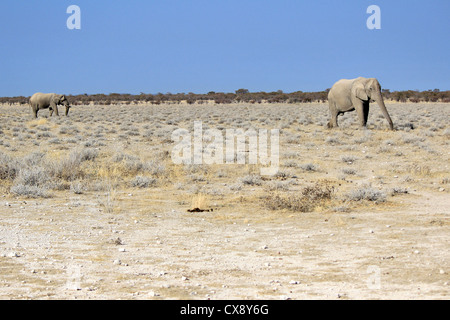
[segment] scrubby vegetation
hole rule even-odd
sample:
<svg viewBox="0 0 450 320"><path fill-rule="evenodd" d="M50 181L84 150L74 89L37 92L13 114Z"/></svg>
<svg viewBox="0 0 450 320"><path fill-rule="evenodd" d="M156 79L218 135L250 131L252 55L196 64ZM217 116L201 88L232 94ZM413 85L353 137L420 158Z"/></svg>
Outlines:
<svg viewBox="0 0 450 320"><path fill-rule="evenodd" d="M448 190L448 168L442 166L448 158L447 150L449 133L447 125L450 110L446 104L387 104L397 131L386 131L386 122L377 108L372 108L367 129L360 130L355 113L344 114L340 120L340 129L327 130L328 109L325 103L290 104L242 103L236 104L167 104L89 106L85 105L74 107L70 116L49 117L45 110L38 119L30 120L28 107L3 106L0 122L0 188L3 193L13 197L58 198L63 194L82 197L97 197L104 211L115 212L115 192L161 192L169 198L177 198L184 205L193 197L202 194L212 198L211 202L220 206L237 206L243 210L270 212L286 210L290 212L322 211L347 212L361 205L385 205L393 197L401 197L417 188L436 190ZM261 176L261 164L195 164L175 165L171 158L174 141L170 138L175 129L184 128L192 133L194 120L202 121L204 133L209 128L224 132L228 129L280 129L280 166L273 176ZM205 135L203 148L212 141ZM247 96L249 92L239 91L238 95Z"/></svg>
<svg viewBox="0 0 450 320"><path fill-rule="evenodd" d="M151 104L178 103L199 104L211 102L218 104L239 103L295 103L326 102L329 89L323 91L311 92L298 91L286 93L281 90L270 92L251 92L246 89L238 89L234 93L214 92L212 91L205 94L193 93L162 93L152 94L148 93L132 94L119 93L101 94L88 94L66 95L72 105L81 105L94 104L99 105L122 104L131 104L144 103ZM389 89L383 89L383 93L384 99L399 102L450 102L450 91L441 91L438 89L423 91L414 90L398 91L391 92ZM21 96L16 97L0 97L0 104L28 104L29 97Z"/></svg>
<svg viewBox="0 0 450 320"><path fill-rule="evenodd" d="M317 183L315 185L304 187L300 192L282 195L278 194L270 194L263 198L264 204L266 207L272 210L276 210L285 209L296 212L307 212L314 211L314 209L325 205L327 201L331 200L334 192L334 187L325 184Z"/></svg>

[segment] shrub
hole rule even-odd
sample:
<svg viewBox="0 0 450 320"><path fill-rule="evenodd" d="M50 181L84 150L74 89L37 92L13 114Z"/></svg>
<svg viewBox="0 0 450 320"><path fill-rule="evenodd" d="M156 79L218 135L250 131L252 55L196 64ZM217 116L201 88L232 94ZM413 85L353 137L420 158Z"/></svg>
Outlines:
<svg viewBox="0 0 450 320"><path fill-rule="evenodd" d="M48 171L42 167L27 167L21 169L15 180L14 179L15 184L21 185L41 187L47 184L51 178Z"/></svg>
<svg viewBox="0 0 450 320"><path fill-rule="evenodd" d="M91 148L85 148L87 149L82 149L77 151L73 151L70 155L70 157L74 158L80 162L86 161L93 160L98 156L98 150Z"/></svg>
<svg viewBox="0 0 450 320"><path fill-rule="evenodd" d="M271 194L267 196L264 200L264 205L268 208L272 210L276 210L285 209L292 211L299 212L311 212L316 208L323 205L327 201L331 199L334 192L334 188L327 185L316 184L313 186L306 187L301 191L300 195L294 194L286 196L282 196L278 194Z"/></svg>
<svg viewBox="0 0 450 320"><path fill-rule="evenodd" d="M317 171L318 167L315 165L311 163L309 163L305 164L299 165L301 166L299 167L305 171L310 171L312 172Z"/></svg>
<svg viewBox="0 0 450 320"><path fill-rule="evenodd" d="M356 170L355 170L352 168L343 168L342 171L344 174L353 175L357 174L356 173Z"/></svg>
<svg viewBox="0 0 450 320"><path fill-rule="evenodd" d="M243 184L239 182L231 185L229 185L229 189L233 191L240 191L242 189L243 185Z"/></svg>
<svg viewBox="0 0 450 320"><path fill-rule="evenodd" d="M30 154L25 156L22 160L21 163L21 167L32 167L41 166L44 160L45 154L40 152L34 152Z"/></svg>
<svg viewBox="0 0 450 320"><path fill-rule="evenodd" d="M82 162L92 160L96 158L99 152L96 149L88 148L86 149L76 150L70 153L69 156L61 160L49 161L46 165L52 176L57 178L66 180L71 181L83 177L84 173L81 167Z"/></svg>
<svg viewBox="0 0 450 320"><path fill-rule="evenodd" d="M131 186L134 187L144 188L151 187L156 185L157 181L156 179L138 175L131 181Z"/></svg>
<svg viewBox="0 0 450 320"><path fill-rule="evenodd" d="M248 175L240 179L243 184L250 185L260 185L262 184L262 180L260 176L258 175Z"/></svg>
<svg viewBox="0 0 450 320"><path fill-rule="evenodd" d="M341 144L341 143L338 137L330 137L330 136L326 138L325 141L328 144L334 145Z"/></svg>
<svg viewBox="0 0 450 320"><path fill-rule="evenodd" d="M20 184L16 184L11 187L10 191L15 194L20 195L26 196L34 198L42 197L43 198L47 198L51 196L46 188L39 186L28 185Z"/></svg>
<svg viewBox="0 0 450 320"><path fill-rule="evenodd" d="M369 185L364 185L359 188L353 191L349 194L348 194L347 198L352 201L359 201L364 200L378 202L382 202L386 201L386 194L383 192L379 190L373 188Z"/></svg>
<svg viewBox="0 0 450 320"><path fill-rule="evenodd" d="M18 162L7 155L1 152L0 153L0 180L7 180L5 179L13 180L16 176L19 170L19 167Z"/></svg>
<svg viewBox="0 0 450 320"><path fill-rule="evenodd" d="M289 189L289 185L293 182L290 180L287 180L283 181L271 181L267 184L267 188L272 191L276 190L283 191L288 191Z"/></svg>
<svg viewBox="0 0 450 320"><path fill-rule="evenodd" d="M70 184L70 189L73 193L78 194L82 194L84 190L84 185L80 182L74 182Z"/></svg>
<svg viewBox="0 0 450 320"><path fill-rule="evenodd" d="M164 165L164 164L161 163L161 161L153 160L152 160L145 162L142 169L149 173L153 176L161 176L165 174L166 169Z"/></svg>
<svg viewBox="0 0 450 320"><path fill-rule="evenodd" d="M406 194L410 192L405 188L399 187L398 187L393 187L391 191L391 195L400 194Z"/></svg>
<svg viewBox="0 0 450 320"><path fill-rule="evenodd" d="M341 156L341 161L347 163L351 164L352 163L356 161L358 159L355 156L351 155L345 155Z"/></svg>

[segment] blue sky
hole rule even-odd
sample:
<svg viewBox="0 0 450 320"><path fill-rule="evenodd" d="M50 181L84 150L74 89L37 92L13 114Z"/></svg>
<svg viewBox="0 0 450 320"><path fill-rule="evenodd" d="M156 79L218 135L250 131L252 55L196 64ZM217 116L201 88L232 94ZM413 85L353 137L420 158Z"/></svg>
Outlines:
<svg viewBox="0 0 450 320"><path fill-rule="evenodd" d="M28 96L38 91L72 94L126 93L231 92L243 87L252 91L319 91L331 87L337 79L362 76L378 78L383 88L394 90L407 90L450 89L450 18L450 1L446 0L339 0L319 0L315 1L285 0L138 0L123 1L61 0L32 1L2 0L0 4L0 96ZM381 30L370 30L366 27L367 7L374 4L381 8ZM77 4L81 10L81 30L69 30L65 24L70 15L66 13L67 6Z"/></svg>

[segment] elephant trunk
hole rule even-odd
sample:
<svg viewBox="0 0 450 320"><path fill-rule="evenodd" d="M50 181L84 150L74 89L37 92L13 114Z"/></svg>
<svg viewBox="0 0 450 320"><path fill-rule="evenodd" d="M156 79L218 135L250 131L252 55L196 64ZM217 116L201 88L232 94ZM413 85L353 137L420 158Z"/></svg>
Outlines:
<svg viewBox="0 0 450 320"><path fill-rule="evenodd" d="M391 130L394 130L393 123L389 115L385 105L382 97L381 92L378 92L376 96L373 100L375 100L380 108L384 116L388 122Z"/></svg>
<svg viewBox="0 0 450 320"><path fill-rule="evenodd" d="M70 107L72 107L70 105L66 105L66 108L65 115L68 116Z"/></svg>

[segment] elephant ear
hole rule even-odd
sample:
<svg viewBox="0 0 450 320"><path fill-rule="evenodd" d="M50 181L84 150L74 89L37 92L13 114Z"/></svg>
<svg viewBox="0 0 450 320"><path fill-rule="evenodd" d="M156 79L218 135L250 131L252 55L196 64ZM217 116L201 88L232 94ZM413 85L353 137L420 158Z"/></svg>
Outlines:
<svg viewBox="0 0 450 320"><path fill-rule="evenodd" d="M364 101L369 100L369 98L367 94L363 85L356 85L354 88L354 93L356 97Z"/></svg>
<svg viewBox="0 0 450 320"><path fill-rule="evenodd" d="M58 103L60 96L55 94L54 93L51 97L51 102L55 104L59 104Z"/></svg>

